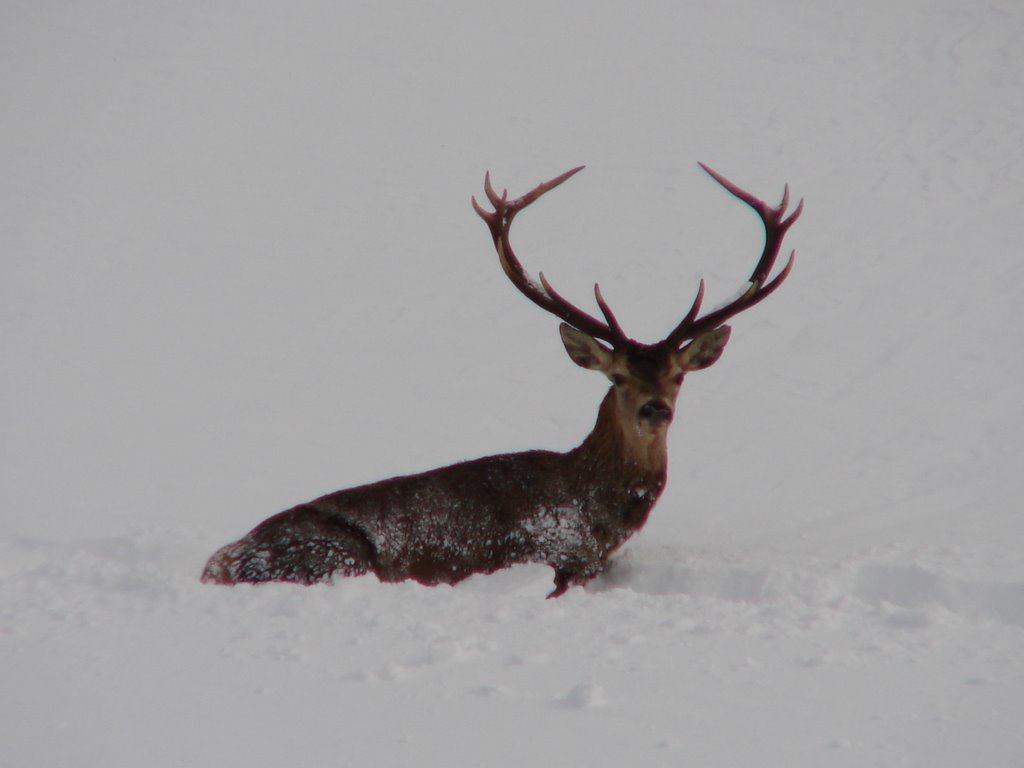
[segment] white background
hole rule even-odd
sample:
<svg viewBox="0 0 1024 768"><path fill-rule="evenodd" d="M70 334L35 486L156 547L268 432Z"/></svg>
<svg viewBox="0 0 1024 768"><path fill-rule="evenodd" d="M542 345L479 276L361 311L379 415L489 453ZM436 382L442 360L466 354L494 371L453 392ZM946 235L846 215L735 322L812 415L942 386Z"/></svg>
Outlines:
<svg viewBox="0 0 1024 768"><path fill-rule="evenodd" d="M1024 562L1020 314L1024 268L1024 11L1014 2L719 3L27 2L8 0L0 11L0 760L11 766L362 765L1020 766L1024 760ZM196 579L208 554L276 511L338 488L498 451L573 447L590 429L606 383L566 359L554 320L520 297L500 272L486 229L468 207L487 170L514 194L581 162L589 168L518 219L514 239L522 260L584 306L597 279L630 335L653 342L675 325L704 276L711 307L739 289L762 246L758 221L696 168L699 159L772 202L787 181L808 206L786 243L799 251L794 272L779 293L735 321L731 344L717 366L687 378L670 441L670 484L646 528L626 546L608 576L549 602L550 569L527 566L437 589L359 579L322 586L206 587Z"/></svg>

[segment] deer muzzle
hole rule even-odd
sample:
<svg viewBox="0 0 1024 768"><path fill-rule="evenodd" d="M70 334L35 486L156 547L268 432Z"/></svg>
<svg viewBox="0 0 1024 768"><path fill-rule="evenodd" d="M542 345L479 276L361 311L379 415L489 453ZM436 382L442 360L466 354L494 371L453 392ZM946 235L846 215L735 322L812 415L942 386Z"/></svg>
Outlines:
<svg viewBox="0 0 1024 768"><path fill-rule="evenodd" d="M639 417L641 421L645 422L651 426L656 427L668 424L672 420L673 414L672 408L662 400L650 400L639 409Z"/></svg>

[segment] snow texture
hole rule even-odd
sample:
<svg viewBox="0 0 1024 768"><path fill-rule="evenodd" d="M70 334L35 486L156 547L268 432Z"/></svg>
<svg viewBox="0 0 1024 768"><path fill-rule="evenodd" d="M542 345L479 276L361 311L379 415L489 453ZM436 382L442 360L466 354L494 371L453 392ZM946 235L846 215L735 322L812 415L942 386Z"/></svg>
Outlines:
<svg viewBox="0 0 1024 768"><path fill-rule="evenodd" d="M554 4L253 2L43 3L10 0L0 13L0 321L2 325L0 541L0 765L20 766L349 765L927 766L1024 765L1024 409L1020 404L1024 216L1024 7L1015 2ZM514 195L583 161L589 167L516 219L515 246L525 268L584 306L597 280L631 337L654 341L675 326L704 276L711 308L741 286L762 246L756 219L696 167L700 160L772 203L786 183L807 208L787 238L797 263L782 289L737 320L723 360L686 378L669 440L669 482L648 523L596 581L549 601L551 569L531 564L437 588L357 576L330 584L215 587L197 579L208 555L273 513L336 489L503 451L572 448L590 429L606 384L565 360L555 320L519 296L500 271L488 231L468 205L487 171Z"/></svg>

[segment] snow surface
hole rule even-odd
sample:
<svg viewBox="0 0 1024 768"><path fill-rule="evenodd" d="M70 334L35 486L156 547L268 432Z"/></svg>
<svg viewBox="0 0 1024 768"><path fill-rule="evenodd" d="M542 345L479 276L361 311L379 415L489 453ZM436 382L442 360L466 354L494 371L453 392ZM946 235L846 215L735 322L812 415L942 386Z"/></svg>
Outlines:
<svg viewBox="0 0 1024 768"><path fill-rule="evenodd" d="M1020 403L1024 215L1024 6L1015 1L546 3L96 2L85 4L8 0L0 11L0 321L2 325L0 535L0 763L5 766L607 766L1024 766L1024 410ZM670 440L670 484L646 527L594 585L550 601L551 570L530 565L438 589L355 578L326 586L209 587L197 579L206 557L276 511L337 488L498 451L572 447L590 430L605 384L565 360L554 321L511 289L468 199L481 194L484 170L514 194L581 162L589 168L516 220L515 244L525 266L582 304L596 279L630 335L651 341L669 331L706 277L709 307L734 293L761 248L757 221L696 168L700 159L770 201L787 181L808 206L787 240L799 253L787 285L736 323L723 360L686 381Z"/></svg>

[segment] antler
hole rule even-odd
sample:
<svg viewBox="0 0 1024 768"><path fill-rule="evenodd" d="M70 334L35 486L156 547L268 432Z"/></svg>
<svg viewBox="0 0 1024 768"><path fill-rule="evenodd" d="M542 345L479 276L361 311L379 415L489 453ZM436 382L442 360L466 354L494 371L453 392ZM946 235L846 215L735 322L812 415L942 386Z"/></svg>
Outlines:
<svg viewBox="0 0 1024 768"><path fill-rule="evenodd" d="M604 322L583 311L560 295L545 278L543 273L539 273L539 284L528 275L515 255L509 242L509 232L512 221L516 214L547 192L556 187L584 168L579 166L541 184L522 196L510 201L506 189L498 196L490 182L489 171L485 176L485 193L494 210L488 211L482 208L473 197L472 202L473 208L489 227L503 270L517 289L537 305L591 336L605 341L615 346L629 341L601 293L599 286L595 283L595 298L604 318Z"/></svg>
<svg viewBox="0 0 1024 768"><path fill-rule="evenodd" d="M676 346L705 332L721 325L728 319L759 302L776 290L789 274L795 260L795 249L791 254L786 265L776 277L766 282L775 262L783 239L788 229L802 213L804 203L802 198L792 214L784 218L789 201L788 184L784 189L783 196L779 206L773 208L758 198L747 192L701 162L700 167L729 192L752 208L762 220L765 228L765 244L761 255L748 281L749 287L736 299L702 317L698 317L704 293L704 280L700 281L697 295L690 310L679 324L662 343Z"/></svg>
<svg viewBox="0 0 1024 768"><path fill-rule="evenodd" d="M484 210L473 197L473 208L489 227L503 269L514 285L531 301L580 330L613 346L636 344L627 337L602 295L599 286L595 284L595 298L604 318L603 322L577 307L559 294L546 279L543 273L539 273L539 283L528 275L513 252L509 239L510 226L516 214L584 168L579 166L539 185L519 198L509 201L506 189L499 196L491 185L489 173L485 175L485 193L494 210ZM748 286L738 298L699 318L705 285L702 279L692 306L680 323L660 344L677 346L723 324L726 320L756 304L775 291L788 275L794 263L795 251L792 252L786 265L774 278L768 280L786 232L802 213L803 199L789 216L785 216L789 201L788 185L784 188L783 199L777 207L773 207L739 187L701 162L700 167L729 192L752 208L759 216L765 228L765 242L762 254L748 280Z"/></svg>

